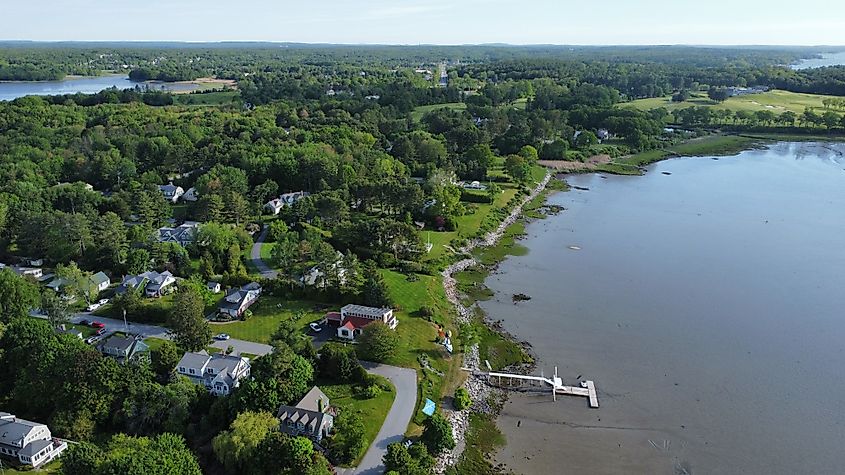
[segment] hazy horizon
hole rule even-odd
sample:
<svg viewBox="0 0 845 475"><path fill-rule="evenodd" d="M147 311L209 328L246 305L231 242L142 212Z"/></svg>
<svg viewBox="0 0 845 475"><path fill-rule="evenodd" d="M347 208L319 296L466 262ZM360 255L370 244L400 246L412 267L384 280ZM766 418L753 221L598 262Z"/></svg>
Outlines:
<svg viewBox="0 0 845 475"><path fill-rule="evenodd" d="M4 26L4 41L173 42L256 42L367 45L469 45L484 44L589 46L622 45L757 46L765 45L826 46L845 44L845 4L832 5L825 0L805 0L800 9L784 10L770 7L770 2L751 0L742 3L715 0L706 5L684 5L664 0L645 0L634 4L620 0L607 0L598 8L585 8L583 3L548 0L465 0L459 3L446 0L422 0L350 2L331 0L309 4L288 1L246 0L236 3L208 0L151 0L141 3L118 0L78 0L57 5L52 0L31 0L26 2L16 1L4 8L8 20Z"/></svg>

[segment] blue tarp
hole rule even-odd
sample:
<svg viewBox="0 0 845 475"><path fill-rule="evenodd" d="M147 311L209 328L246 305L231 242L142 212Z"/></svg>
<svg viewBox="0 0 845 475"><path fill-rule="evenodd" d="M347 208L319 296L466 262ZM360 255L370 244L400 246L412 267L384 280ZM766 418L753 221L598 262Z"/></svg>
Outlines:
<svg viewBox="0 0 845 475"><path fill-rule="evenodd" d="M434 401L430 400L431 399L426 399L425 404L422 410L423 413L429 416L433 415L434 412L436 408L435 405Z"/></svg>

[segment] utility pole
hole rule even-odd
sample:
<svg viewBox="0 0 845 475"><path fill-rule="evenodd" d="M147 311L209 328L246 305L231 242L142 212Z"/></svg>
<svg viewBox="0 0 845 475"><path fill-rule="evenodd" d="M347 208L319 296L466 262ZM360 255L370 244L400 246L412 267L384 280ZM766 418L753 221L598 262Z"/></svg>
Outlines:
<svg viewBox="0 0 845 475"><path fill-rule="evenodd" d="M126 317L126 309L123 309L124 328L124 331L128 332L128 323Z"/></svg>

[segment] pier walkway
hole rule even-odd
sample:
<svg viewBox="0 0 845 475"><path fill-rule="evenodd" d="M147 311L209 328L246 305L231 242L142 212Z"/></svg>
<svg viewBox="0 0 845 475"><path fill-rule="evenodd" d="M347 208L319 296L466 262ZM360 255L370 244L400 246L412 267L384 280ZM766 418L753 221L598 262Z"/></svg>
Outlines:
<svg viewBox="0 0 845 475"><path fill-rule="evenodd" d="M581 382L580 386L568 386L564 385L561 378L557 374L557 367L555 367L555 372L553 377L549 378L542 376L524 375L508 373L502 373L490 371L486 372L480 371L478 373L487 377L488 383L492 384L495 382L499 387L504 387L503 380L508 387L520 386L524 383L532 384L540 384L551 389L554 401L557 395L579 396L588 398L590 408L598 408L599 404L594 382L589 380ZM491 366L485 361L489 370Z"/></svg>

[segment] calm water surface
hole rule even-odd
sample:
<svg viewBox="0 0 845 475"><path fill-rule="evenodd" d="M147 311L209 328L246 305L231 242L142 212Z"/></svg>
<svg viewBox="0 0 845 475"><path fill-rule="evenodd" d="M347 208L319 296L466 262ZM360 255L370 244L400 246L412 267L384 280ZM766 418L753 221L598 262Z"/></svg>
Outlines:
<svg viewBox="0 0 845 475"><path fill-rule="evenodd" d="M840 52L836 53L825 53L821 55L821 58L815 58L802 60L798 63L792 66L795 70L841 65L845 65L845 52Z"/></svg>
<svg viewBox="0 0 845 475"><path fill-rule="evenodd" d="M172 91L193 90L198 86L191 84L166 84L158 82L146 82L140 83L130 81L127 76L109 75L109 76L74 78L66 79L59 81L0 81L0 100L6 101L29 95L56 95L80 93L93 94L112 87L120 89L134 88L138 87Z"/></svg>
<svg viewBox="0 0 845 475"><path fill-rule="evenodd" d="M552 403L550 396L517 395L507 404L500 422L510 444L499 458L522 473L567 473L564 467L598 473L845 473L845 232L845 144L779 144L765 150L747 151L735 157L675 159L654 165L645 177L573 176L568 182L590 190L556 194L549 201L568 210L527 227L529 255L509 258L487 282L497 297L481 305L493 319L503 319L506 328L522 339L531 342L547 375L558 364L563 381L572 383L579 374L596 382L602 407L591 411L584 400L573 398ZM509 298L522 291L534 299L513 306Z"/></svg>

